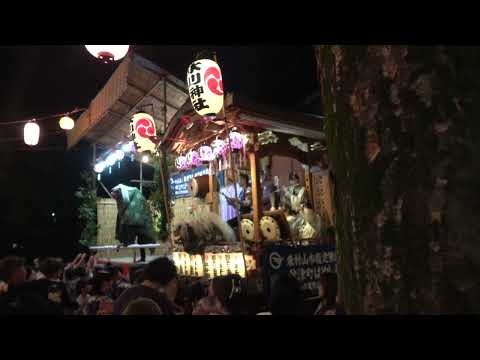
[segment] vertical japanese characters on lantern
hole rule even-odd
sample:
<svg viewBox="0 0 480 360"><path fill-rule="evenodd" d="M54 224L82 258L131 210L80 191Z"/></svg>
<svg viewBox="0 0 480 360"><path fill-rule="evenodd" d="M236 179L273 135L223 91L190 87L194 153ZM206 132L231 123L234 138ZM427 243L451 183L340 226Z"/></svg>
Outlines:
<svg viewBox="0 0 480 360"><path fill-rule="evenodd" d="M136 148L138 152L142 153L148 151L150 151L153 155L156 151L156 143L154 140L156 137L156 127L154 119L151 115L142 112L136 114L132 116L130 123L131 129L131 136Z"/></svg>
<svg viewBox="0 0 480 360"><path fill-rule="evenodd" d="M215 61L207 59L202 59L194 62L189 66L187 73L187 79L188 89L193 108L201 116L214 116L218 114L223 107L224 99L223 82L220 68Z"/></svg>

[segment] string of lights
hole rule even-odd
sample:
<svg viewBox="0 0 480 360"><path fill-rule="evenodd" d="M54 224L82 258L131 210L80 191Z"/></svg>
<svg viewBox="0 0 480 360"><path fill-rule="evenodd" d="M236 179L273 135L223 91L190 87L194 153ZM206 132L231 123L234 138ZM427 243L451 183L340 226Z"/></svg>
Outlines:
<svg viewBox="0 0 480 360"><path fill-rule="evenodd" d="M63 113L59 113L40 117L31 117L25 120L12 121L8 122L0 122L0 126L3 125L7 125L24 124L33 121L37 121L35 122L42 121L48 119L61 117L65 116L69 116L76 113L85 111L86 109L87 108L82 108L80 109L76 108L72 111Z"/></svg>

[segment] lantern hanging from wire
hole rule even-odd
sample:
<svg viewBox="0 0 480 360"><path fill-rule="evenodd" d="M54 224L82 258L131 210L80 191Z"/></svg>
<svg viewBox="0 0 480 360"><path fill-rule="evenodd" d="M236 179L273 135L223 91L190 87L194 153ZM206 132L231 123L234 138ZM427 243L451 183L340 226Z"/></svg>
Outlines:
<svg viewBox="0 0 480 360"><path fill-rule="evenodd" d="M129 49L129 45L85 45L88 52L95 57L107 63L113 61L117 61L121 59L127 55Z"/></svg>
<svg viewBox="0 0 480 360"><path fill-rule="evenodd" d="M214 160L215 158L214 154L213 156L213 151L211 147L207 145L206 145L199 147L199 156L201 161L204 162L209 162Z"/></svg>
<svg viewBox="0 0 480 360"><path fill-rule="evenodd" d="M70 130L74 128L74 121L71 117L67 116L63 116L59 121L60 128L64 130Z"/></svg>
<svg viewBox="0 0 480 360"><path fill-rule="evenodd" d="M215 139L211 144L211 146L213 154L216 158L225 156L227 152L228 148L226 142L220 139Z"/></svg>
<svg viewBox="0 0 480 360"><path fill-rule="evenodd" d="M185 170L188 169L187 160L186 156L182 156L184 155L177 157L176 161L176 165L177 169L181 170Z"/></svg>
<svg viewBox="0 0 480 360"><path fill-rule="evenodd" d="M33 146L37 145L39 141L40 129L39 125L34 121L26 123L24 129L24 140L25 144L32 146Z"/></svg>
<svg viewBox="0 0 480 360"><path fill-rule="evenodd" d="M200 157L198 152L194 150L190 150L187 154L187 164L191 167L195 167L200 165L201 163Z"/></svg>
<svg viewBox="0 0 480 360"><path fill-rule="evenodd" d="M246 136L245 136L235 131L230 133L230 144L232 148L232 150L239 150L243 149L246 144L248 140L247 140Z"/></svg>
<svg viewBox="0 0 480 360"><path fill-rule="evenodd" d="M187 73L187 79L188 89L192 105L196 112L201 116L214 116L218 114L223 107L224 99L223 83L221 71L219 66L215 61L208 59L201 59L193 62L189 67Z"/></svg>

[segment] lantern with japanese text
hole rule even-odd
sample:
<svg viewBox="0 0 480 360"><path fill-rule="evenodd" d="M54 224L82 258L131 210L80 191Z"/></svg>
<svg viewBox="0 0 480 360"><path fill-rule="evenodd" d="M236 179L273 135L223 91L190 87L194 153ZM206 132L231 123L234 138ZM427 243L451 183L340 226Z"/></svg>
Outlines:
<svg viewBox="0 0 480 360"><path fill-rule="evenodd" d="M110 62L119 60L126 56L129 49L129 45L85 45L88 52L95 57L106 62Z"/></svg>
<svg viewBox="0 0 480 360"><path fill-rule="evenodd" d="M209 162L214 160L215 158L213 151L211 147L207 145L206 145L199 147L199 152L200 160L203 162Z"/></svg>
<svg viewBox="0 0 480 360"><path fill-rule="evenodd" d="M176 165L177 169L181 170L185 170L188 169L187 157L185 156L178 156L176 160Z"/></svg>
<svg viewBox="0 0 480 360"><path fill-rule="evenodd" d="M136 114L132 117L130 122L131 130L131 135L136 147L139 152L150 151L153 153L156 151L156 143L152 140L156 135L156 127L155 122L152 116L146 113L141 112Z"/></svg>
<svg viewBox="0 0 480 360"><path fill-rule="evenodd" d="M195 167L200 165L201 163L200 157L198 152L194 150L190 150L187 154L187 164L191 167Z"/></svg>
<svg viewBox="0 0 480 360"><path fill-rule="evenodd" d="M202 59L194 62L189 66L187 73L187 79L188 89L193 108L201 116L215 116L220 112L223 106L224 98L222 74L219 66L215 61L207 59Z"/></svg>
<svg viewBox="0 0 480 360"><path fill-rule="evenodd" d="M29 122L25 125L24 130L24 140L25 144L32 146L34 146L38 144L40 132L40 128L38 124L35 122Z"/></svg>

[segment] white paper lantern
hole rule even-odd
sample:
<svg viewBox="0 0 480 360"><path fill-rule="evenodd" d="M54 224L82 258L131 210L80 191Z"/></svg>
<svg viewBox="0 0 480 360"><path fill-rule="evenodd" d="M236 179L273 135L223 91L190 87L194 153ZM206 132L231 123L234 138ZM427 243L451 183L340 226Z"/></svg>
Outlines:
<svg viewBox="0 0 480 360"><path fill-rule="evenodd" d="M205 146L201 146L199 149L199 153L200 159L202 162L209 162L214 160L215 158L214 154L213 156L213 151L211 147L206 145Z"/></svg>
<svg viewBox="0 0 480 360"><path fill-rule="evenodd" d="M25 144L32 146L34 146L38 144L40 132L40 129L38 124L34 122L30 122L25 125L24 130L24 140Z"/></svg>
<svg viewBox="0 0 480 360"><path fill-rule="evenodd" d="M74 128L74 120L68 116L64 116L59 120L59 124L62 130L70 130Z"/></svg>
<svg viewBox="0 0 480 360"><path fill-rule="evenodd" d="M112 61L117 61L125 57L129 49L129 45L85 45L86 49L94 56L102 60L107 62Z"/></svg>
<svg viewBox="0 0 480 360"><path fill-rule="evenodd" d="M187 73L187 81L189 93L193 108L201 116L215 116L220 112L223 106L224 99L223 82L220 68L217 63L212 60L206 59L202 59L194 62L189 66Z"/></svg>

